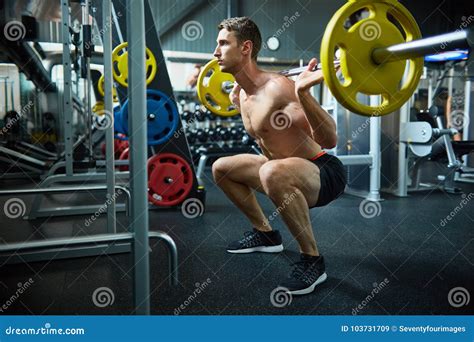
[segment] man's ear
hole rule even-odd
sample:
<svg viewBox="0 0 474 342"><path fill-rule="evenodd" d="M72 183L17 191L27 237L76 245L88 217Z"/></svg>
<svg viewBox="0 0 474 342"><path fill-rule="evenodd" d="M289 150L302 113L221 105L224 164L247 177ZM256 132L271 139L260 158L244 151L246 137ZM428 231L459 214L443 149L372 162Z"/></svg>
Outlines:
<svg viewBox="0 0 474 342"><path fill-rule="evenodd" d="M247 40L242 43L242 54L247 55L251 55L253 47L253 42L249 40Z"/></svg>

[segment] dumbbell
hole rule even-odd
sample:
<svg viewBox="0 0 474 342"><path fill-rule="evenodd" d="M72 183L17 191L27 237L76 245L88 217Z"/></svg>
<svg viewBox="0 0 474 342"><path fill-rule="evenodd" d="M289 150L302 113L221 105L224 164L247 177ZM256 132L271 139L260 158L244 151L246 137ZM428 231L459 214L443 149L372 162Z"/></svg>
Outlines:
<svg viewBox="0 0 474 342"><path fill-rule="evenodd" d="M234 140L240 140L242 135L238 128L231 128L230 133L231 139Z"/></svg>
<svg viewBox="0 0 474 342"><path fill-rule="evenodd" d="M243 126L239 126L238 129L240 136L244 136L242 135L246 134L246 131L244 127Z"/></svg>
<svg viewBox="0 0 474 342"><path fill-rule="evenodd" d="M230 134L227 128L221 127L220 126L217 130L217 136L218 136L220 141L225 141L229 140L230 136Z"/></svg>
<svg viewBox="0 0 474 342"><path fill-rule="evenodd" d="M197 141L201 143L205 143L206 142L208 138L204 131L202 129L198 129L196 132L196 137Z"/></svg>
<svg viewBox="0 0 474 342"><path fill-rule="evenodd" d="M182 120L186 121L184 122L189 122L192 117L192 113L189 111L187 110L183 112L181 116L182 118Z"/></svg>
<svg viewBox="0 0 474 342"><path fill-rule="evenodd" d="M218 136L216 131L212 129L209 129L208 133L207 131L209 141L216 141L218 140Z"/></svg>
<svg viewBox="0 0 474 342"><path fill-rule="evenodd" d="M242 144L248 146L252 145L253 143L254 145L255 140L250 136L248 134L244 134L242 138Z"/></svg>
<svg viewBox="0 0 474 342"><path fill-rule="evenodd" d="M197 121L202 122L205 120L205 112L204 114L201 110L197 109L194 113L194 117L195 117Z"/></svg>
<svg viewBox="0 0 474 342"><path fill-rule="evenodd" d="M194 143L196 140L196 132L194 131L190 131L188 132L187 132L186 136L189 144L194 144Z"/></svg>
<svg viewBox="0 0 474 342"><path fill-rule="evenodd" d="M213 113L209 110L208 109L205 113L205 119L209 120L210 121L214 121L215 119L215 115L213 115Z"/></svg>

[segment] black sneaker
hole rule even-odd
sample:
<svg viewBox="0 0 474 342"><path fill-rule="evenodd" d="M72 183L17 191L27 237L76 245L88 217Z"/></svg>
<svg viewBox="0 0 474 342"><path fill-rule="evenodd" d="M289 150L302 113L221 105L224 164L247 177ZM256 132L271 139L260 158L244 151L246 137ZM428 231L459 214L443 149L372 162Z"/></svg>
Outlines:
<svg viewBox="0 0 474 342"><path fill-rule="evenodd" d="M243 238L230 244L226 250L230 253L246 253L259 252L274 253L283 251L282 239L280 234L278 231L262 232L254 228L253 231L246 232Z"/></svg>
<svg viewBox="0 0 474 342"><path fill-rule="evenodd" d="M315 287L327 279L327 275L325 272L324 258L321 256L317 257L301 254L301 259L293 265L294 267L288 279L279 285L285 288L293 295L301 295L308 294L314 291Z"/></svg>

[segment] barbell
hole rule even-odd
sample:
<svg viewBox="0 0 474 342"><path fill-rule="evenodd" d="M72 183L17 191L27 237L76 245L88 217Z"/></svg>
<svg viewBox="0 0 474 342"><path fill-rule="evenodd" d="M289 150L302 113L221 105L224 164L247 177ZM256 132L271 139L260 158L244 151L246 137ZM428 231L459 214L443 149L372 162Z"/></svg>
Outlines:
<svg viewBox="0 0 474 342"><path fill-rule="evenodd" d="M472 30L463 30L422 39L420 30L415 20L408 10L396 0L350 0L339 9L330 20L323 35L321 47L321 62L316 69L321 68L328 88L340 104L354 113L366 116L382 116L393 112L401 107L412 95L418 85L423 69L423 56L441 50L463 49L470 48L474 39ZM197 89L198 97L204 106L217 115L226 116L236 115L238 111L232 104L228 95L235 79L231 74L221 72L216 61L211 61L204 67L199 76ZM344 27L351 16L364 9L368 11L369 15L348 28ZM380 104L371 106L359 101L358 94L380 96ZM297 75L308 68L302 67L279 72L286 76ZM336 72L335 64L340 66L342 77ZM336 60L335 53L339 49L340 55Z"/></svg>
<svg viewBox="0 0 474 342"><path fill-rule="evenodd" d="M212 60L205 65L201 71L197 83L197 94L200 101L203 105L215 114L226 117L235 115L239 113L238 109L234 106L229 97L235 82L234 76L228 73L221 72L217 60ZM301 67L280 71L279 73L287 77L297 75L306 70L307 70L307 66ZM321 69L321 63L319 63L314 70ZM337 60L333 62L335 66L339 66L339 61Z"/></svg>

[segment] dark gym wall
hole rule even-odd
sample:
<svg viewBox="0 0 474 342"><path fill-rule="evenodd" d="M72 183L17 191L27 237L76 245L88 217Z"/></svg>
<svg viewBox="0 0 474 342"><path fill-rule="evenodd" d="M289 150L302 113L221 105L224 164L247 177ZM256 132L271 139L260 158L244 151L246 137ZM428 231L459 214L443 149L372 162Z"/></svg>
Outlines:
<svg viewBox="0 0 474 342"><path fill-rule="evenodd" d="M244 15L249 16L256 21L260 28L264 40L273 35L279 36L281 45L277 51L263 49L260 55L266 57L272 57L280 59L297 59L302 58L306 60L314 55L319 55L319 49L323 33L328 22L333 15L346 1L340 0L299 0L295 1L277 0L256 1L252 0L230 0L237 1L238 16ZM210 53L214 50L218 24L222 19L227 17L228 4L226 0L177 0L150 1L156 19L159 31L168 27L170 23L175 23L161 39L164 50L184 51ZM453 0L413 1L404 0L400 2L405 5L416 19L421 29L423 36L427 36L455 30L460 28L461 23L474 14L474 5L473 1ZM195 20L201 25L202 29L198 34L201 38L193 40L183 39L182 29L185 23ZM193 8L186 16L180 18L181 13L186 13L188 8Z"/></svg>
<svg viewBox="0 0 474 342"><path fill-rule="evenodd" d="M401 2L412 14L420 27L423 36L429 36L457 30L464 28L460 25L463 23L474 22L474 18L469 19L470 16L474 16L474 1L458 0L411 1L403 0Z"/></svg>

